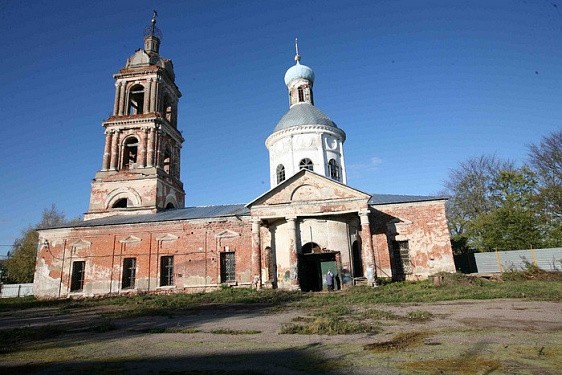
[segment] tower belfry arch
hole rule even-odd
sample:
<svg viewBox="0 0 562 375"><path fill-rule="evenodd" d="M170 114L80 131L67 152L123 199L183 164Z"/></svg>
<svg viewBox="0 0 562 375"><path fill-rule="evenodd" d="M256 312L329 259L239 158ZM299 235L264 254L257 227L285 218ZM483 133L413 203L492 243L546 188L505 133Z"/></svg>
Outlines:
<svg viewBox="0 0 562 375"><path fill-rule="evenodd" d="M150 25L145 28L143 48L136 51L127 61L124 67L114 74L115 84L115 97L112 115L102 123L105 131L105 143L101 169L96 174L92 184L89 210L85 215L85 220L118 214L135 214L154 213L161 210L184 207L185 194L180 177L180 152L184 138L177 128L177 117L178 103L181 93L175 82L175 76L172 61L164 58L160 54L160 46L162 34L156 26L157 14L155 10Z"/></svg>

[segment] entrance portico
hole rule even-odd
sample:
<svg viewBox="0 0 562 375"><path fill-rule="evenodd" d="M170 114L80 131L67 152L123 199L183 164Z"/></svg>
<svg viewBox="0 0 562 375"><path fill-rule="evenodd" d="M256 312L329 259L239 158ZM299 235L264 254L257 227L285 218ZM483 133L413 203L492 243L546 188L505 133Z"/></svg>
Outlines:
<svg viewBox="0 0 562 375"><path fill-rule="evenodd" d="M368 219L368 205L370 195L304 169L247 205L250 210L253 222L261 225L261 249L269 247L272 255L267 258L274 260L276 264L263 264L264 268L277 270L273 276L276 280L261 280L284 289L321 290L325 274L329 268L334 274L341 287L351 285L354 277L363 276L363 270L373 269L374 259L371 230ZM359 251L353 251L354 246L363 246Z"/></svg>

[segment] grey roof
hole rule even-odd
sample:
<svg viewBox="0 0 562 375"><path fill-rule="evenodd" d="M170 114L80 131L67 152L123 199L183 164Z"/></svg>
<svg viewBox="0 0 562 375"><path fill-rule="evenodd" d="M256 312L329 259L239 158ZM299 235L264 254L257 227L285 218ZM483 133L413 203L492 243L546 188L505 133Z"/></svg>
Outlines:
<svg viewBox="0 0 562 375"><path fill-rule="evenodd" d="M232 205L224 205L208 206L190 207L178 209L173 209L160 212L154 214L134 215L118 215L83 221L70 224L51 227L43 229L79 227L92 227L109 225L132 224L182 220L193 219L214 218L232 216L249 216L251 212L242 204L234 204Z"/></svg>
<svg viewBox="0 0 562 375"><path fill-rule="evenodd" d="M436 200L446 200L446 197L428 196L401 195L385 194L373 194L368 203L372 205L385 204L407 203L414 202L420 202Z"/></svg>
<svg viewBox="0 0 562 375"><path fill-rule="evenodd" d="M289 128L294 126L305 125L323 125L337 128L336 124L327 116L314 106L308 103L300 103L292 106L287 113L283 116L275 127L274 132Z"/></svg>
<svg viewBox="0 0 562 375"><path fill-rule="evenodd" d="M202 206L167 210L153 214L135 215L117 215L67 224L40 228L39 229L71 228L78 227L93 227L111 225L133 224L159 222L182 220L213 218L236 216L250 216L250 210L243 204L232 204L230 205ZM372 205L418 202L448 199L444 197L379 194L373 194L368 203Z"/></svg>

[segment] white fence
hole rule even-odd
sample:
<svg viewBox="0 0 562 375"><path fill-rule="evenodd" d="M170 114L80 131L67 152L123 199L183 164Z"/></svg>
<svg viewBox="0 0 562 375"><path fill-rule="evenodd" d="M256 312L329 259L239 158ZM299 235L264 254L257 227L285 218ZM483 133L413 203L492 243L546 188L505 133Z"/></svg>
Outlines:
<svg viewBox="0 0 562 375"><path fill-rule="evenodd" d="M33 296L33 283L27 283L25 284L0 284L0 298L13 298L18 297Z"/></svg>
<svg viewBox="0 0 562 375"><path fill-rule="evenodd" d="M474 254L477 270L480 273L487 273L502 272L512 270L521 270L525 268L527 264L535 264L540 268L544 270L551 271L555 270L562 271L562 248L551 248L549 249L537 249L519 250L477 253Z"/></svg>

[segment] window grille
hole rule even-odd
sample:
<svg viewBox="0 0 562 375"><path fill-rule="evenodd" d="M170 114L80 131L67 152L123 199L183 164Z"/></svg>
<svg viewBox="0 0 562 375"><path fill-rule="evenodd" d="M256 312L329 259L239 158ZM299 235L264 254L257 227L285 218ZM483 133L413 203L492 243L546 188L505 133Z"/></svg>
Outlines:
<svg viewBox="0 0 562 375"><path fill-rule="evenodd" d="M221 283L232 282L236 280L235 269L235 252L224 252L220 254L221 262Z"/></svg>
<svg viewBox="0 0 562 375"><path fill-rule="evenodd" d="M303 159L302 159L299 164L299 169L306 169L312 171L313 171L313 164L311 160L307 158Z"/></svg>
<svg viewBox="0 0 562 375"><path fill-rule="evenodd" d="M174 282L173 274L174 270L174 261L173 256L161 256L160 275L160 286L172 286Z"/></svg>
<svg viewBox="0 0 562 375"><path fill-rule="evenodd" d="M277 184L278 184L284 181L286 177L285 176L285 167L281 164L277 166L276 172L277 180Z"/></svg>

